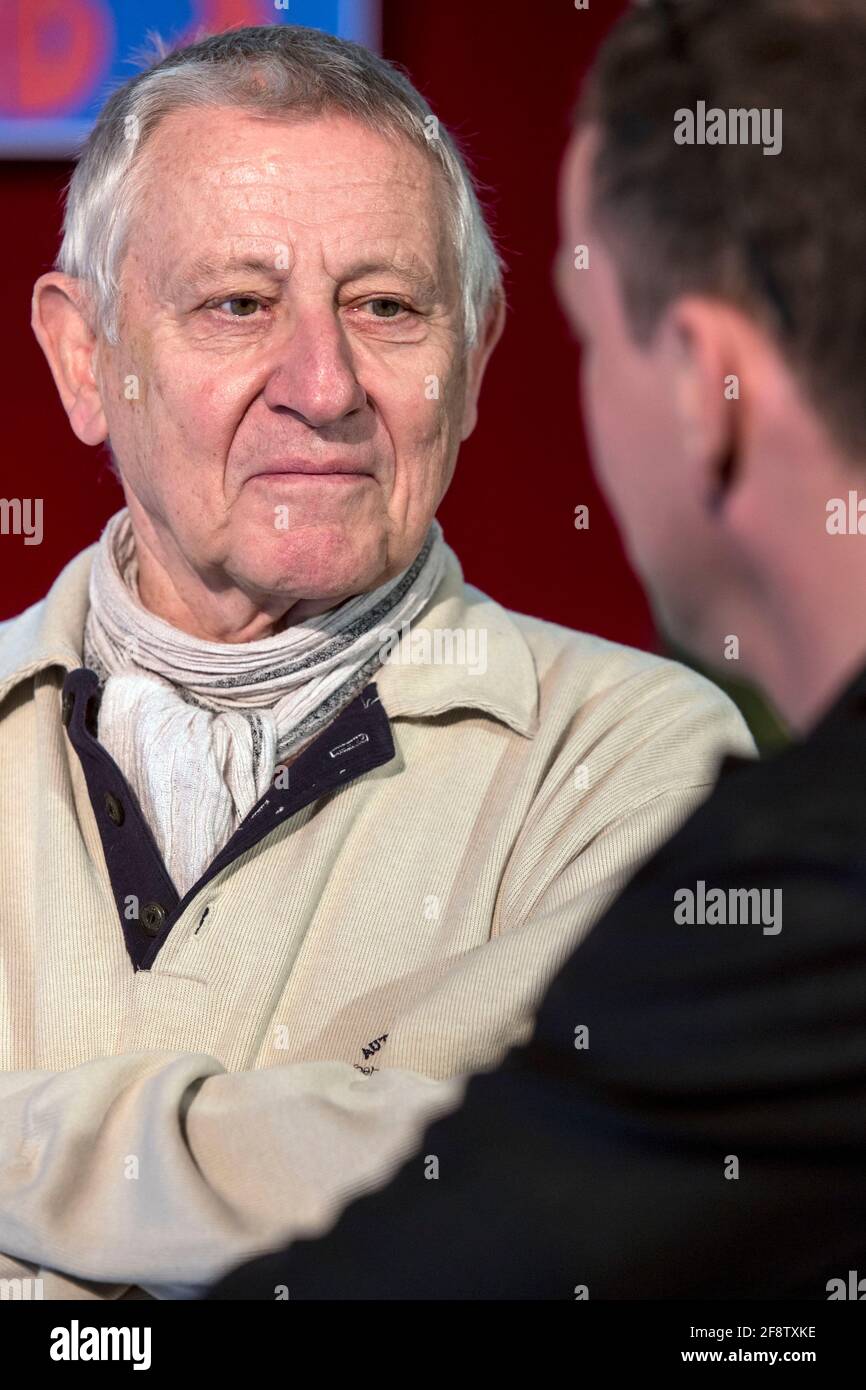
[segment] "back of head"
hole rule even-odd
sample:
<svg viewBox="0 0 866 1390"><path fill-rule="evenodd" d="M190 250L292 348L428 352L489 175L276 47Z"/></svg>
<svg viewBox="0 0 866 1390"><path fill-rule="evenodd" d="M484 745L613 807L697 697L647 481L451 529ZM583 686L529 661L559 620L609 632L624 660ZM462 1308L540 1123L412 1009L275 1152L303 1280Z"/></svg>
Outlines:
<svg viewBox="0 0 866 1390"><path fill-rule="evenodd" d="M866 452L866 392L863 388L866 319L866 0L652 0L631 10L605 43L577 110L577 123L595 125L601 135L593 182L593 215L613 254L631 330L639 342L649 341L664 309L681 293L695 293L722 299L744 310L773 335L802 388L843 452L861 458ZM704 118L693 142L674 133L687 111ZM766 147L768 116L779 128L776 153ZM763 130L764 139L741 138Z"/></svg>

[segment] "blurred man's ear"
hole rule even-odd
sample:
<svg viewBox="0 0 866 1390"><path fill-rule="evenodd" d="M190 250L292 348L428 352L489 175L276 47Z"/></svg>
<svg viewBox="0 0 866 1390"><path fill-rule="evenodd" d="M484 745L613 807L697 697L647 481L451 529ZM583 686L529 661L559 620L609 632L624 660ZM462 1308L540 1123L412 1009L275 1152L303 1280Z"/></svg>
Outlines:
<svg viewBox="0 0 866 1390"><path fill-rule="evenodd" d="M506 310L504 294L499 293L489 307L478 341L468 355L465 402L460 439L464 440L469 437L476 425L478 400L485 370L490 357L504 329Z"/></svg>
<svg viewBox="0 0 866 1390"><path fill-rule="evenodd" d="M673 392L673 406L688 477L705 509L718 514L737 478L738 455L740 382L736 368L739 361L726 307L708 300L685 297L673 303L661 331L664 336L664 350L668 356Z"/></svg>
<svg viewBox="0 0 866 1390"><path fill-rule="evenodd" d="M38 278L33 291L31 325L50 367L60 398L75 434L86 445L99 445L107 436L107 425L93 369L97 341L86 314L80 281L59 272L50 272Z"/></svg>

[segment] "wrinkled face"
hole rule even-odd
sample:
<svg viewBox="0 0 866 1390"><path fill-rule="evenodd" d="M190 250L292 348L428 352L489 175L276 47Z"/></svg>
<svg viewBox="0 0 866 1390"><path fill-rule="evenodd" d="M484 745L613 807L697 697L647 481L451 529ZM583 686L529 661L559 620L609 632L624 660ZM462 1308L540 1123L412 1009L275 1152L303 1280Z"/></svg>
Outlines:
<svg viewBox="0 0 866 1390"><path fill-rule="evenodd" d="M560 182L561 243L556 274L559 299L581 345L581 392L583 409L596 475L619 525L631 561L644 583L664 629L694 650L717 660L726 561L722 543L707 516L703 478L690 459L675 401L676 343L662 328L646 347L636 344L625 316L616 269L591 216L591 175L598 137L590 130L574 136L565 155ZM575 269L575 247L589 247L589 268Z"/></svg>
<svg viewBox="0 0 866 1390"><path fill-rule="evenodd" d="M133 517L153 529L162 553L175 555L215 590L235 585L254 598L339 599L381 584L413 561L451 476L460 440L468 432L460 283L446 227L444 184L425 153L334 114L293 124L227 108L178 110L163 121L142 153L146 181L132 221L121 272L120 345L99 347L97 373L111 441Z"/></svg>

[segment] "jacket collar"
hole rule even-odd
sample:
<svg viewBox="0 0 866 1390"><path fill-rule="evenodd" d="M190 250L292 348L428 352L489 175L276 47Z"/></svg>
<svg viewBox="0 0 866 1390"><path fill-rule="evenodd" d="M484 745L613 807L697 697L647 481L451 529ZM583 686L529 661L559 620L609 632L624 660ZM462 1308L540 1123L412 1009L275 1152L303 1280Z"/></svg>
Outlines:
<svg viewBox="0 0 866 1390"><path fill-rule="evenodd" d="M480 710L530 738L538 728L538 683L534 659L525 639L506 609L464 581L458 555L447 545L444 573L424 614L394 645L393 656L372 676L388 716L421 718L460 708ZM0 701L20 682L55 665L67 673L81 667L90 571L97 542L79 553L62 569L44 599L0 626ZM458 650L462 640L471 659L459 664L447 659L449 651Z"/></svg>

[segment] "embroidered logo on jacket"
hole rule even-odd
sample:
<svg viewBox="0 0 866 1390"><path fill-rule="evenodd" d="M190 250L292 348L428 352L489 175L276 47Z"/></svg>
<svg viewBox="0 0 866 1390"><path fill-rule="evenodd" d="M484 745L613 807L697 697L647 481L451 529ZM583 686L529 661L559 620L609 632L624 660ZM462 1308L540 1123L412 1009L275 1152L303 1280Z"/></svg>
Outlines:
<svg viewBox="0 0 866 1390"><path fill-rule="evenodd" d="M386 1033L377 1038L370 1041L361 1049L363 1058L366 1060L375 1055L386 1041L390 1034ZM371 1065L367 1066L356 1063L353 1065L364 1074L368 1075L379 1069Z"/></svg>

